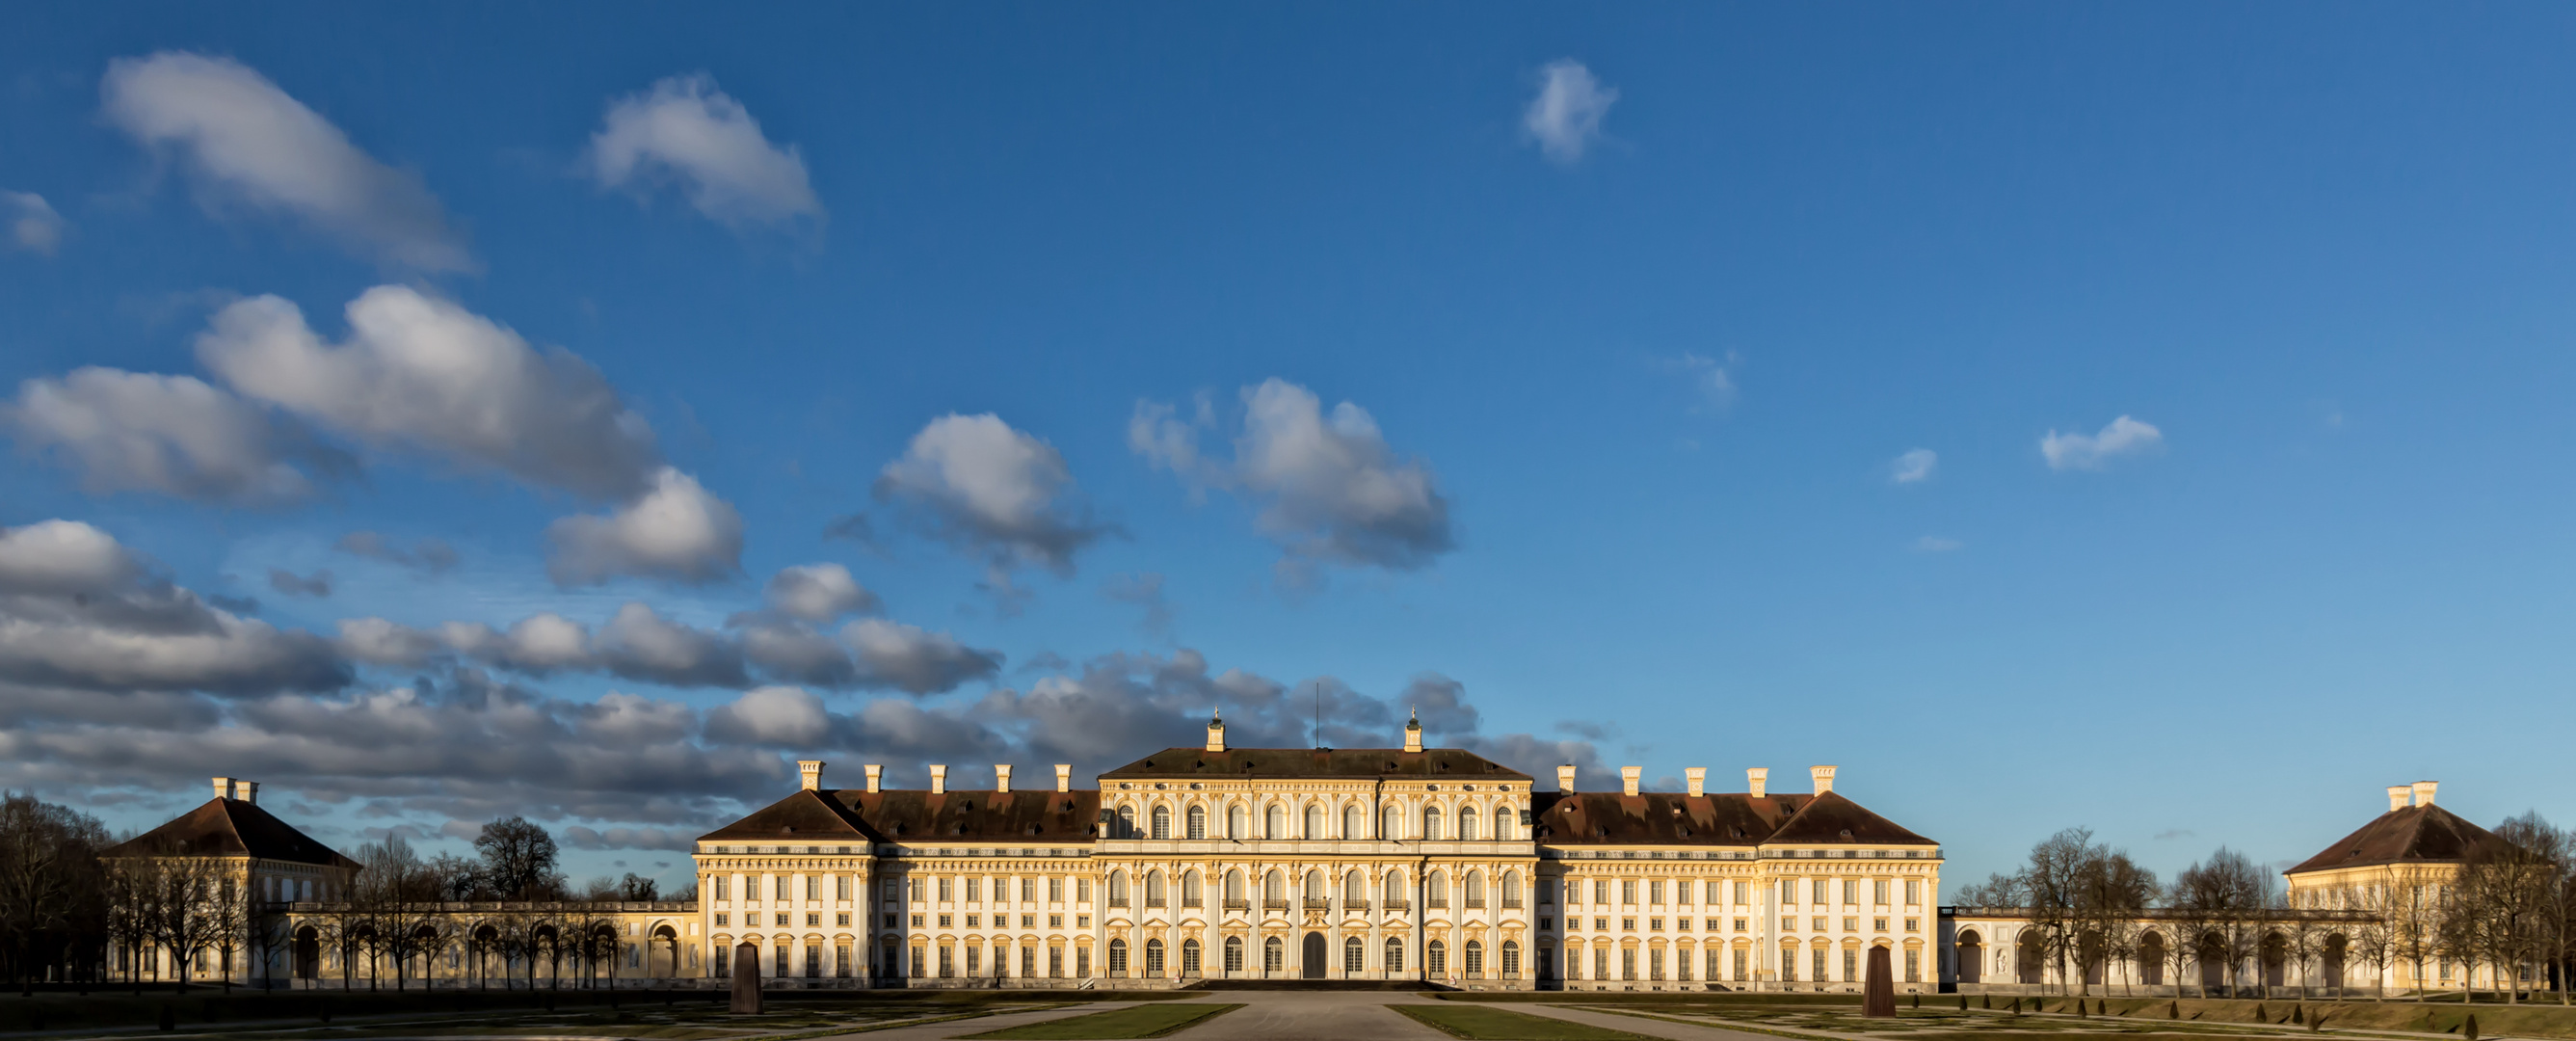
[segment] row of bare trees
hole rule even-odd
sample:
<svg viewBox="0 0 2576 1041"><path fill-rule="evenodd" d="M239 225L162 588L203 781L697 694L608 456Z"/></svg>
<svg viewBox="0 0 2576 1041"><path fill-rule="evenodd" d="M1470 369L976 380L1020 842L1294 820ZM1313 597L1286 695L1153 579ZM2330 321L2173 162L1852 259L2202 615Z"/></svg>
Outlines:
<svg viewBox="0 0 2576 1041"><path fill-rule="evenodd" d="M2163 884L2124 852L2093 841L2089 829L2066 829L2037 844L2022 867L1957 890L1959 905L2023 908L2031 924L2023 957L2038 956L2083 994L2110 967L2125 968L2124 986L2149 963L2169 973L2180 994L2219 983L2231 994L2271 992L2273 966L2296 974L2303 993L2325 986L2340 993L2351 968L2368 965L2375 980L2397 965L2410 968L2418 1001L2458 969L2462 1000L2473 998L2476 969L2483 968L2509 1003L2544 989L2570 1004L2569 980L2576 971L2576 836L2531 813L2507 821L2456 867L2394 864L2382 881L2311 895L2293 907L2273 874L2239 852L2222 848Z"/></svg>

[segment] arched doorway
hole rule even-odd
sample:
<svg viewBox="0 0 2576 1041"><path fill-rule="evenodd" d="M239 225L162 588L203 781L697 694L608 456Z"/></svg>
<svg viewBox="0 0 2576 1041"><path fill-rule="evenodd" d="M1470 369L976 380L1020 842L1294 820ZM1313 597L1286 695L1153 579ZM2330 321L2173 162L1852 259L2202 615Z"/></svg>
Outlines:
<svg viewBox="0 0 2576 1041"><path fill-rule="evenodd" d="M2322 985L2331 989L2337 996L2341 996L2344 986L2345 963L2348 950L2348 939L2340 932L2328 936L2324 945L2321 959Z"/></svg>
<svg viewBox="0 0 2576 1041"><path fill-rule="evenodd" d="M2200 969L2200 990L2203 997L2211 996L2225 985L2224 975L2228 958L2223 941L2216 933L2205 935L2195 955Z"/></svg>
<svg viewBox="0 0 2576 1041"><path fill-rule="evenodd" d="M1955 970L1958 981L1967 984L1977 984L1982 982L1983 952L1981 936L1974 930L1964 930L1959 933L1955 955L1956 961Z"/></svg>
<svg viewBox="0 0 2576 1041"><path fill-rule="evenodd" d="M2139 978L2141 983L2150 987L2163 985L2165 968L2168 955L2163 937L2158 932L2147 932L2140 938L2137 957Z"/></svg>
<svg viewBox="0 0 2576 1041"><path fill-rule="evenodd" d="M1303 941L1302 974L1306 979L1322 979L1326 977L1327 942L1322 932L1308 932Z"/></svg>
<svg viewBox="0 0 2576 1041"><path fill-rule="evenodd" d="M679 976L680 951L677 931L667 923L656 927L652 935L652 952L647 959L647 975L659 978L674 978Z"/></svg>
<svg viewBox="0 0 2576 1041"><path fill-rule="evenodd" d="M2262 987L2267 989L2284 987L2286 983L2286 967L2288 959L2286 939L2278 932L2266 933L2261 945Z"/></svg>
<svg viewBox="0 0 2576 1041"><path fill-rule="evenodd" d="M2023 984L2039 984L2043 982L2043 972L2046 962L2045 953L2038 930L2024 930L2020 935L2015 954L2017 981Z"/></svg>
<svg viewBox="0 0 2576 1041"><path fill-rule="evenodd" d="M293 937L293 973L296 978L309 980L317 978L319 973L320 951L318 931L310 925L298 929Z"/></svg>

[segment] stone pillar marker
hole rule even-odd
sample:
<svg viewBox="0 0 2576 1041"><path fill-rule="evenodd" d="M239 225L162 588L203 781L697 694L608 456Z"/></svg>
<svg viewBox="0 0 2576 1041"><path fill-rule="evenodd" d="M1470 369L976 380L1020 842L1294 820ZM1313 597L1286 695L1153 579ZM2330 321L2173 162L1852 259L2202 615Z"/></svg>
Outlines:
<svg viewBox="0 0 2576 1041"><path fill-rule="evenodd" d="M1869 1018L1894 1018L1896 1014L1892 978L1890 949L1884 946L1874 946L1868 950L1864 994L1863 1016Z"/></svg>
<svg viewBox="0 0 2576 1041"><path fill-rule="evenodd" d="M762 996L758 965L759 949L750 942L742 942L734 949L732 969L733 973L730 1012L734 1014L759 1014L762 1010Z"/></svg>

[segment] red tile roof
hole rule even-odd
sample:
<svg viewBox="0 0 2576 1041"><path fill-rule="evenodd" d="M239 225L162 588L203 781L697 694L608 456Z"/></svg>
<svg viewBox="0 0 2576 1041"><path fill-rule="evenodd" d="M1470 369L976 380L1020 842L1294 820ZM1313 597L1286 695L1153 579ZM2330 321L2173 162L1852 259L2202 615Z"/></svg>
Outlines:
<svg viewBox="0 0 2576 1041"><path fill-rule="evenodd" d="M177 818L101 854L106 857L193 856L249 856L264 859L350 869L362 866L302 833L255 804L241 800L216 798Z"/></svg>
<svg viewBox="0 0 2576 1041"><path fill-rule="evenodd" d="M2436 805L2407 806L2387 812L2285 873L2289 874L2395 863L2458 863L2473 847L2498 840L2491 832Z"/></svg>

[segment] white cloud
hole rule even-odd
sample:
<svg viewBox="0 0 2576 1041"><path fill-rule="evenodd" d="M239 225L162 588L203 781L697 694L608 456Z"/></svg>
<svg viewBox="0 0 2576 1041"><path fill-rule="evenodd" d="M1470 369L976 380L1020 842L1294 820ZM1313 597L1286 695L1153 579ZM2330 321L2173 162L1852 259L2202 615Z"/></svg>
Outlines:
<svg viewBox="0 0 2576 1041"><path fill-rule="evenodd" d="M292 503L316 494L315 475L334 476L354 468L348 457L315 444L301 431L278 423L261 408L193 377L148 374L85 366L59 379L39 378L23 381L17 401L0 405L0 422L28 452L55 455L79 473L84 487L91 492L146 491L187 499L254 505Z"/></svg>
<svg viewBox="0 0 2576 1041"><path fill-rule="evenodd" d="M1937 453L1928 449L1917 448L1906 451L1896 458L1891 465L1890 479L1893 483L1902 484L1918 483L1929 480L1934 474L1938 463Z"/></svg>
<svg viewBox="0 0 2576 1041"><path fill-rule="evenodd" d="M351 336L343 345L327 344L308 326L298 306L274 295L240 300L218 312L195 344L199 360L241 394L278 406L336 432L379 446L413 449L507 473L529 483L602 499L625 498L653 488L662 461L650 427L590 363L560 348L540 353L509 328L408 286L387 285L370 288L346 307Z"/></svg>
<svg viewBox="0 0 2576 1041"><path fill-rule="evenodd" d="M653 490L605 515L577 515L556 520L549 528L549 575L562 586L596 585L622 575L649 576L696 584L718 581L738 571L744 530L739 513L728 503L706 491L694 478L666 466L656 475Z"/></svg>
<svg viewBox="0 0 2576 1041"><path fill-rule="evenodd" d="M2149 452L2161 448L2163 436L2157 427L2122 414L2096 434L2060 433L2053 429L2043 438L2040 447L2049 467L2055 470L2099 470L2112 458Z"/></svg>
<svg viewBox="0 0 2576 1041"><path fill-rule="evenodd" d="M441 574L457 565L459 557L452 546L444 540L433 536L423 536L407 549L379 532L362 530L345 534L333 547L339 551L363 558L385 561L427 575Z"/></svg>
<svg viewBox="0 0 2576 1041"><path fill-rule="evenodd" d="M1930 535L1921 536L1913 545L1917 551L1934 553L1951 552L1963 548L1963 543L1958 540Z"/></svg>
<svg viewBox="0 0 2576 1041"><path fill-rule="evenodd" d="M856 581L845 567L836 563L794 565L781 569L767 584L763 597L770 609L788 617L815 623L828 622L847 614L872 612L880 606L879 598Z"/></svg>
<svg viewBox="0 0 2576 1041"><path fill-rule="evenodd" d="M739 647L723 635L672 622L641 602L628 602L600 630L594 647L600 661L613 674L624 678L679 687L704 686L738 688L748 683Z"/></svg>
<svg viewBox="0 0 2576 1041"><path fill-rule="evenodd" d="M1060 574L1071 573L1075 553L1112 529L1093 522L1079 497L1062 455L1046 442L1013 428L993 414L970 416L952 414L934 419L912 438L904 455L885 465L873 490L878 499L902 503L918 512L934 534L988 561L993 585L1007 590L1011 571L1021 565L1041 566Z"/></svg>
<svg viewBox="0 0 2576 1041"><path fill-rule="evenodd" d="M1003 657L997 652L968 647L947 633L932 633L915 626L877 619L861 619L842 628L842 640L854 649L861 685L898 689L914 694L945 692L971 680L993 677L999 671Z"/></svg>
<svg viewBox="0 0 2576 1041"><path fill-rule="evenodd" d="M1524 112L1523 127L1550 160L1569 164L1580 160L1592 144L1601 138L1601 121L1620 94L1616 89L1604 87L1584 65L1571 59L1560 59L1542 67L1540 90Z"/></svg>
<svg viewBox="0 0 2576 1041"><path fill-rule="evenodd" d="M787 686L765 686L748 691L732 702L709 711L706 728L709 739L724 743L767 745L792 748L815 748L827 743L833 723L820 698L799 688Z"/></svg>
<svg viewBox="0 0 2576 1041"><path fill-rule="evenodd" d="M0 218L8 221L11 242L18 248L47 256L55 253L68 226L67 222L41 195L0 189L0 209L5 209L8 215Z"/></svg>
<svg viewBox="0 0 2576 1041"><path fill-rule="evenodd" d="M1685 375L1699 400L1694 407L1695 411L1722 412L1734 402L1738 390L1730 370L1738 359L1731 353L1725 361L1686 352L1672 363L1673 367Z"/></svg>
<svg viewBox="0 0 2576 1041"><path fill-rule="evenodd" d="M647 91L617 99L609 105L602 128L593 135L587 158L593 175L604 187L615 188L660 181L677 181L697 211L726 225L779 224L802 218L822 219L826 214L810 185L806 168L795 146L780 147L771 143L742 104L718 90L710 77L703 75L662 78Z"/></svg>
<svg viewBox="0 0 2576 1041"><path fill-rule="evenodd" d="M1353 403L1341 402L1326 416L1318 397L1305 388L1274 378L1242 392L1246 413L1230 464L1206 458L1195 446L1199 427L1214 424L1205 412L1196 423L1180 423L1169 406L1140 402L1130 424L1130 446L1155 466L1174 469L1190 484L1238 488L1265 503L1257 523L1285 549L1292 568L1318 561L1404 570L1423 568L1456 546L1446 499L1425 462L1396 457L1371 415Z"/></svg>
<svg viewBox="0 0 2576 1041"><path fill-rule="evenodd" d="M168 50L145 57L112 60L101 89L107 119L147 147L175 151L199 188L199 202L212 212L233 206L292 215L387 262L424 271L471 270L474 262L448 225L440 204L413 175L388 167L354 146L340 129L252 69L229 59Z"/></svg>
<svg viewBox="0 0 2576 1041"><path fill-rule="evenodd" d="M135 580L143 571L141 563L112 536L84 522L54 519L0 531L0 595L78 596L114 590Z"/></svg>

